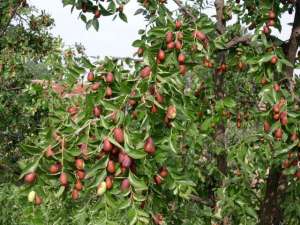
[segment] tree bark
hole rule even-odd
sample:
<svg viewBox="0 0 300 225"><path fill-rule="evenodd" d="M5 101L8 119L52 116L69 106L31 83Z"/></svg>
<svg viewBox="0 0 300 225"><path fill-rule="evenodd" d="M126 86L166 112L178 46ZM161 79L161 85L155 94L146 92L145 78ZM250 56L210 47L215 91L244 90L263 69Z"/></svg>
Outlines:
<svg viewBox="0 0 300 225"><path fill-rule="evenodd" d="M226 24L223 18L224 0L215 0L216 16L217 19L216 28L220 35L221 35L225 32L226 28ZM224 98L224 79L223 75L218 73L217 69L216 69L213 75L213 77L215 85L215 90L216 100L220 100ZM217 126L216 125L214 138L217 145L219 147L224 149L225 147L225 126L223 122L221 122ZM223 152L217 156L217 165L219 170L225 175L227 174L227 155L225 151ZM221 64L225 62L225 52L223 51L218 54L218 62Z"/></svg>
<svg viewBox="0 0 300 225"><path fill-rule="evenodd" d="M278 225L282 222L283 216L282 211L280 207L281 203L281 199L283 192L287 185L286 180L287 182L286 177L282 174L281 170L282 170L280 167L276 168L273 167L270 171L270 173L267 179L267 185L266 190L265 197L261 205L260 212L259 211L260 224L263 225Z"/></svg>

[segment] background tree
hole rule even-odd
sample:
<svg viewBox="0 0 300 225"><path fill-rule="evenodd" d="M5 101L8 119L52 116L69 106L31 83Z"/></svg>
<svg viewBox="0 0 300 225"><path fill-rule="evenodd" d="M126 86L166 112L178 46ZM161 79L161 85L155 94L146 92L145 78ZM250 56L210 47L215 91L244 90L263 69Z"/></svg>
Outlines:
<svg viewBox="0 0 300 225"><path fill-rule="evenodd" d="M46 115L47 111L44 104L45 100L38 100L37 96L43 93L42 87L38 86L29 88L32 79L48 79L54 72L48 70L48 65L44 62L52 60L48 56L50 52L54 55L55 51L59 50L60 45L60 41L49 34L49 29L53 24L53 19L44 13L40 13L36 10L28 6L25 1L2 1L0 4L1 21L0 22L0 97L1 104L0 109L0 117L1 121L0 130L0 141L1 139L0 156L1 168L5 171L1 177L1 182L14 177L14 173L21 173L16 165L16 161L21 157L19 150L19 144L25 137L36 133L42 116Z"/></svg>

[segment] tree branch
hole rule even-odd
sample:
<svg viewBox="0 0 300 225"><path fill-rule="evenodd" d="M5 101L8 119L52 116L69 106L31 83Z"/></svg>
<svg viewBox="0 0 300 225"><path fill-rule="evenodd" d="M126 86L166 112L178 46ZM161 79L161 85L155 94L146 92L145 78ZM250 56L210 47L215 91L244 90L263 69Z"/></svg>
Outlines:
<svg viewBox="0 0 300 225"><path fill-rule="evenodd" d="M294 66L297 52L298 51L298 47L300 44L300 0L297 0L296 5L295 4L296 9L293 26L291 35L289 41L287 45L288 47L286 55L288 60L290 61L293 66ZM294 68L294 67L287 66L286 75L286 77L288 81L288 87L291 94L295 101L299 104L300 104L300 99L295 93L295 84L293 80Z"/></svg>
<svg viewBox="0 0 300 225"><path fill-rule="evenodd" d="M192 18L193 21L196 21L197 19L187 7L183 6L181 1L179 0L173 0L177 6L178 6L180 11L181 11L188 16Z"/></svg>
<svg viewBox="0 0 300 225"><path fill-rule="evenodd" d="M224 4L224 0L215 0L215 2L216 14L217 24L216 22L217 30L220 34L223 34L225 32L225 28L226 24L224 20L223 21L223 17L224 13L223 15Z"/></svg>
<svg viewBox="0 0 300 225"><path fill-rule="evenodd" d="M246 44L246 45L250 44L251 40L251 37L253 36L249 35L244 35L246 36L236 37L235 37L225 45L226 49L229 49L241 43L242 44Z"/></svg>

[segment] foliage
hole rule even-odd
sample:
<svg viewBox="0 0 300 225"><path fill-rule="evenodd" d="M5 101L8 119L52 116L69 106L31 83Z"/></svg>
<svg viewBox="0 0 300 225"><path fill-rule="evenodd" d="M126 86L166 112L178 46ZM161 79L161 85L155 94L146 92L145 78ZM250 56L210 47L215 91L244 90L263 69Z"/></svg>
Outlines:
<svg viewBox="0 0 300 225"><path fill-rule="evenodd" d="M43 89L39 86L32 87L31 89L26 89L31 83L31 79L49 79L52 73L47 67L46 61L51 59L47 56L50 52L54 55L60 45L60 41L49 34L49 28L53 25L53 20L47 15L43 13L39 13L31 8L27 7L23 7L12 1L3 1L0 6L3 17L1 17L0 56L0 80L1 84L0 91L0 117L1 121L0 128L0 139L2 144L0 148L1 155L0 160L5 171L9 170L17 171L16 162L21 156L18 148L20 143L26 136L30 136L37 132L40 118L47 114L47 109L43 103L44 100L38 100L43 93ZM13 175L13 173L6 173L1 179L5 180ZM11 10L15 10L12 15Z"/></svg>
<svg viewBox="0 0 300 225"><path fill-rule="evenodd" d="M279 224L279 219L284 224L300 224L300 213L298 207L290 204L291 199L298 199L300 171L299 166L299 91L299 77L293 77L293 68L299 65L298 59L289 57L290 48L281 40L270 33L270 28L281 30L280 15L297 8L296 19L299 14L300 3L269 1L227 1L224 6L217 0L216 5L217 20L213 19L203 12L180 5L180 10L174 13L170 12L162 1L144 1L142 11L149 21L149 26L139 32L141 38L133 43L141 60L119 60L107 58L98 62L92 62L85 56L69 51L60 59L51 62L52 68L58 68L62 76L56 76L58 83L48 83L41 99L47 99L48 117L44 120L39 134L33 138L29 137L21 148L28 157L18 162L23 171L20 177L27 183L15 191L23 205L21 224L234 224ZM115 2L111 1L105 10L99 1L74 1L63 1L65 5L71 4L81 11L81 19L98 30L96 4L104 17L117 13ZM93 19L87 20L84 13L94 13ZM232 25L226 26L226 21L230 21ZM207 5L200 1L202 8ZM237 15L238 20L230 20ZM118 14L123 14L119 7ZM292 74L287 73L292 67Z"/></svg>

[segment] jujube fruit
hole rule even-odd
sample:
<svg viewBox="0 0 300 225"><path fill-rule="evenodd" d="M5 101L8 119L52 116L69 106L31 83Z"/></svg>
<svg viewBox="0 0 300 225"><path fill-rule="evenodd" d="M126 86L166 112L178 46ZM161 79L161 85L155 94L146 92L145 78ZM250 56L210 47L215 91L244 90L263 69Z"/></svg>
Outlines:
<svg viewBox="0 0 300 225"><path fill-rule="evenodd" d="M107 87L105 93L105 97L107 97L108 98L112 96L112 91L111 87Z"/></svg>
<svg viewBox="0 0 300 225"><path fill-rule="evenodd" d="M150 113L156 113L158 110L156 106L156 105L153 104L150 111L152 112Z"/></svg>
<svg viewBox="0 0 300 225"><path fill-rule="evenodd" d="M76 115L78 111L76 107L74 106L70 106L72 107L69 107L67 111L68 111L68 113L72 116Z"/></svg>
<svg viewBox="0 0 300 225"><path fill-rule="evenodd" d="M180 41L176 41L175 43L175 47L178 51L179 50L182 48L182 43Z"/></svg>
<svg viewBox="0 0 300 225"><path fill-rule="evenodd" d="M159 175L155 175L154 178L155 183L158 185L160 185L162 183L162 179Z"/></svg>
<svg viewBox="0 0 300 225"><path fill-rule="evenodd" d="M156 92L155 97L156 101L161 104L164 102L164 98L163 95L162 95L158 92Z"/></svg>
<svg viewBox="0 0 300 225"><path fill-rule="evenodd" d="M282 139L283 133L282 129L281 128L277 128L275 131L275 134L274 135L276 140L278 141Z"/></svg>
<svg viewBox="0 0 300 225"><path fill-rule="evenodd" d="M270 64L276 64L278 60L277 56L274 56L272 57L270 62L272 63Z"/></svg>
<svg viewBox="0 0 300 225"><path fill-rule="evenodd" d="M83 188L83 186L80 180L76 180L75 187L76 190L81 191Z"/></svg>
<svg viewBox="0 0 300 225"><path fill-rule="evenodd" d="M48 146L46 152L45 151L45 156L48 158L52 157L54 155L54 151L53 151L51 146L52 145Z"/></svg>
<svg viewBox="0 0 300 225"><path fill-rule="evenodd" d="M77 170L76 173L76 177L77 175L78 179L83 180L85 177L85 171L81 170Z"/></svg>
<svg viewBox="0 0 300 225"><path fill-rule="evenodd" d="M97 195L99 196L103 195L106 191L106 182L104 181L100 183L97 188Z"/></svg>
<svg viewBox="0 0 300 225"><path fill-rule="evenodd" d="M152 72L151 68L149 66L145 66L140 72L140 76L143 78L146 78L150 76Z"/></svg>
<svg viewBox="0 0 300 225"><path fill-rule="evenodd" d="M107 166L108 167L106 167L108 172L113 174L114 172L115 174L115 165L113 161L111 160L109 160Z"/></svg>
<svg viewBox="0 0 300 225"><path fill-rule="evenodd" d="M75 162L75 167L79 170L83 170L85 165L84 160L82 159L76 159Z"/></svg>
<svg viewBox="0 0 300 225"><path fill-rule="evenodd" d="M29 184L31 184L35 182L37 178L37 174L35 172L31 172L27 174L26 174L24 178L24 181Z"/></svg>
<svg viewBox="0 0 300 225"><path fill-rule="evenodd" d="M100 84L101 83L97 82L91 85L91 89L94 91L98 90L100 86Z"/></svg>
<svg viewBox="0 0 300 225"><path fill-rule="evenodd" d="M62 173L61 174L59 178L59 180L62 186L67 186L68 184L68 175L64 172Z"/></svg>
<svg viewBox="0 0 300 225"><path fill-rule="evenodd" d="M130 188L130 184L129 179L125 178L127 179L122 180L121 185L121 191L125 191L129 189Z"/></svg>
<svg viewBox="0 0 300 225"><path fill-rule="evenodd" d="M105 138L103 142L103 149L105 152L109 152L113 149L113 145L111 143L108 138Z"/></svg>
<svg viewBox="0 0 300 225"><path fill-rule="evenodd" d="M160 176L165 178L166 177L168 176L168 171L166 167L162 167L160 170L159 174Z"/></svg>
<svg viewBox="0 0 300 225"><path fill-rule="evenodd" d="M79 191L75 189L73 189L71 193L71 196L73 200L77 200L79 197Z"/></svg>
<svg viewBox="0 0 300 225"><path fill-rule="evenodd" d="M148 137L145 142L144 144L144 148L145 152L149 153L150 154L154 154L156 150L153 139L150 137Z"/></svg>
<svg viewBox="0 0 300 225"><path fill-rule="evenodd" d="M95 18L99 18L101 15L101 13L99 9L96 9L94 13Z"/></svg>
<svg viewBox="0 0 300 225"><path fill-rule="evenodd" d="M112 72L108 72L106 76L105 81L108 83L112 83L114 80L114 76Z"/></svg>
<svg viewBox="0 0 300 225"><path fill-rule="evenodd" d="M160 61L164 61L165 59L165 52L164 51L160 49L157 55L157 57Z"/></svg>
<svg viewBox="0 0 300 225"><path fill-rule="evenodd" d="M111 177L110 176L106 177L106 181L105 179L106 185L106 189L109 190L111 189L113 185L113 181Z"/></svg>
<svg viewBox="0 0 300 225"><path fill-rule="evenodd" d="M169 42L167 45L167 49L174 49L175 47L175 42L171 41L173 42Z"/></svg>
<svg viewBox="0 0 300 225"><path fill-rule="evenodd" d="M90 71L87 76L87 80L90 82L94 81L94 73L91 71Z"/></svg>
<svg viewBox="0 0 300 225"><path fill-rule="evenodd" d="M114 131L114 139L119 143L123 143L124 141L124 134L122 129L120 128L115 128Z"/></svg>
<svg viewBox="0 0 300 225"><path fill-rule="evenodd" d="M41 205L43 201L42 197L40 197L40 196L36 194L35 197L34 201L35 205Z"/></svg>
<svg viewBox="0 0 300 225"><path fill-rule="evenodd" d="M194 31L193 33L193 37L201 41L202 41L206 40L206 36L205 33L204 33L201 31Z"/></svg>
<svg viewBox="0 0 300 225"><path fill-rule="evenodd" d="M276 17L276 13L274 11L270 10L268 13L269 20L270 19L275 19Z"/></svg>
<svg viewBox="0 0 300 225"><path fill-rule="evenodd" d="M280 85L277 83L275 83L273 87L276 92L279 92L280 90Z"/></svg>
<svg viewBox="0 0 300 225"><path fill-rule="evenodd" d="M185 61L185 55L182 53L181 52L178 56L178 60L179 64L183 64Z"/></svg>
<svg viewBox="0 0 300 225"><path fill-rule="evenodd" d="M270 28L268 26L264 26L263 29L263 33L265 34L269 34L270 32Z"/></svg>
<svg viewBox="0 0 300 225"><path fill-rule="evenodd" d="M170 105L167 109L166 115L168 119L175 119L176 115L176 107L174 105Z"/></svg>
<svg viewBox="0 0 300 225"><path fill-rule="evenodd" d="M178 41L181 41L183 38L183 32L180 31L176 33L176 37Z"/></svg>
<svg viewBox="0 0 300 225"><path fill-rule="evenodd" d="M131 157L130 157L126 154L123 156L122 167L127 168L128 168L132 165L132 161Z"/></svg>
<svg viewBox="0 0 300 225"><path fill-rule="evenodd" d="M93 109L93 114L94 116L99 118L101 114L102 111L100 107L99 106L95 106Z"/></svg>
<svg viewBox="0 0 300 225"><path fill-rule="evenodd" d="M298 136L296 132L294 132L292 133L290 138L292 142L294 142L298 140Z"/></svg>
<svg viewBox="0 0 300 225"><path fill-rule="evenodd" d="M55 174L59 172L60 168L60 165L57 163L54 164L49 167L49 171L51 174Z"/></svg>
<svg viewBox="0 0 300 225"><path fill-rule="evenodd" d="M173 33L169 31L169 32L166 33L166 42L169 43L173 41Z"/></svg>
<svg viewBox="0 0 300 225"><path fill-rule="evenodd" d="M187 69L185 65L179 65L179 75L180 73L183 77L186 73L187 71Z"/></svg>
<svg viewBox="0 0 300 225"><path fill-rule="evenodd" d="M181 28L182 24L183 23L179 20L176 20L175 24L175 28L178 30Z"/></svg>

